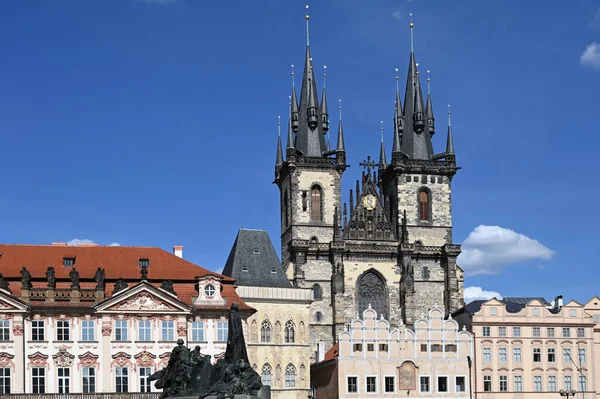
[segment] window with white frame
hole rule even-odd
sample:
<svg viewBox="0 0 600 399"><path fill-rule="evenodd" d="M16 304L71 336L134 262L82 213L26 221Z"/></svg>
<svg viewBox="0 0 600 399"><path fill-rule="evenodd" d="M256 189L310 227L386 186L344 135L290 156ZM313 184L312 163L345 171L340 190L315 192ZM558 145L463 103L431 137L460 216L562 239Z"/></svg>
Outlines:
<svg viewBox="0 0 600 399"><path fill-rule="evenodd" d="M557 391L556 380L556 376L552 375L553 376L548 376L548 391L555 392Z"/></svg>
<svg viewBox="0 0 600 399"><path fill-rule="evenodd" d="M296 368L292 364L288 364L286 367L285 372L285 387L295 387L296 377Z"/></svg>
<svg viewBox="0 0 600 399"><path fill-rule="evenodd" d="M32 323L32 341L43 341L45 340L44 327L44 320L34 320L30 323ZM40 393L38 392L33 392L36 393Z"/></svg>
<svg viewBox="0 0 600 399"><path fill-rule="evenodd" d="M534 376L534 391L537 392L541 392L542 390L542 377L540 376Z"/></svg>
<svg viewBox="0 0 600 399"><path fill-rule="evenodd" d="M539 327L533 327L533 337L541 337L541 328Z"/></svg>
<svg viewBox="0 0 600 399"><path fill-rule="evenodd" d="M427 393L425 392L430 392L430 377L428 376L420 376L420 392Z"/></svg>
<svg viewBox="0 0 600 399"><path fill-rule="evenodd" d="M587 381L586 376L579 376L579 392L583 392L582 393L587 391Z"/></svg>
<svg viewBox="0 0 600 399"><path fill-rule="evenodd" d="M522 386L523 382L522 383L523 379L522 376L514 376L514 387L513 387L515 392L522 392L523 388Z"/></svg>
<svg viewBox="0 0 600 399"><path fill-rule="evenodd" d="M164 341L173 341L175 340L174 325L174 321L170 320L163 320L161 323L161 340Z"/></svg>
<svg viewBox="0 0 600 399"><path fill-rule="evenodd" d="M151 381L147 378L152 374L151 372L151 368L149 367L141 367L137 370L139 370L139 380L140 392L147 393L147 392L151 392Z"/></svg>
<svg viewBox="0 0 600 399"><path fill-rule="evenodd" d="M201 321L197 321L192 323L192 341L204 341L204 322Z"/></svg>
<svg viewBox="0 0 600 399"><path fill-rule="evenodd" d="M128 339L128 321L126 320L116 320L115 323L115 340L118 341L127 341Z"/></svg>
<svg viewBox="0 0 600 399"><path fill-rule="evenodd" d="M580 364L586 363L586 349L584 348L579 348L578 351L578 360Z"/></svg>
<svg viewBox="0 0 600 399"><path fill-rule="evenodd" d="M96 375L95 371L96 369L92 367L82 367L82 387L83 393L95 393L96 379Z"/></svg>
<svg viewBox="0 0 600 399"><path fill-rule="evenodd" d="M268 364L264 364L261 371L261 381L263 385L267 385L271 386L272 382L272 367Z"/></svg>
<svg viewBox="0 0 600 399"><path fill-rule="evenodd" d="M506 327L498 327L498 336L501 337L505 337L507 336L507 332Z"/></svg>
<svg viewBox="0 0 600 399"><path fill-rule="evenodd" d="M466 392L466 380L465 376L456 376L455 379L455 389L456 393L462 393Z"/></svg>
<svg viewBox="0 0 600 399"><path fill-rule="evenodd" d="M94 341L95 337L95 324L94 320L82 320L81 325L82 337L82 341Z"/></svg>
<svg viewBox="0 0 600 399"><path fill-rule="evenodd" d="M384 379L384 387L385 393L394 393L395 391L395 377L393 376L385 376Z"/></svg>
<svg viewBox="0 0 600 399"><path fill-rule="evenodd" d="M437 379L437 392L444 393L448 392L448 377L446 376L438 376Z"/></svg>
<svg viewBox="0 0 600 399"><path fill-rule="evenodd" d="M508 376L504 375L500 375L502 376L499 376L499 391L503 392L507 392L508 390Z"/></svg>
<svg viewBox="0 0 600 399"><path fill-rule="evenodd" d="M551 363L556 362L556 349L554 348L548 348L547 353L547 361Z"/></svg>
<svg viewBox="0 0 600 399"><path fill-rule="evenodd" d="M10 339L10 320L0 320L0 341L9 341Z"/></svg>
<svg viewBox="0 0 600 399"><path fill-rule="evenodd" d="M128 377L129 375L127 367L115 367L115 388L117 393L125 393L129 392L128 389L128 382L129 384Z"/></svg>
<svg viewBox="0 0 600 399"><path fill-rule="evenodd" d="M577 328L577 338L585 338L585 328L581 327Z"/></svg>
<svg viewBox="0 0 600 399"><path fill-rule="evenodd" d="M533 348L533 362L541 362L541 348Z"/></svg>
<svg viewBox="0 0 600 399"><path fill-rule="evenodd" d="M488 375L483 377L484 388L484 392L491 392L492 390L492 377Z"/></svg>
<svg viewBox="0 0 600 399"><path fill-rule="evenodd" d="M482 361L485 362L491 362L491 348L483 348L483 357Z"/></svg>
<svg viewBox="0 0 600 399"><path fill-rule="evenodd" d="M566 363L570 363L571 361L571 349L569 348L563 348L563 362Z"/></svg>
<svg viewBox="0 0 600 399"><path fill-rule="evenodd" d="M366 389L366 393L377 393L377 377L375 376L366 376L365 383Z"/></svg>
<svg viewBox="0 0 600 399"><path fill-rule="evenodd" d="M521 335L521 328L519 327L513 327L512 332L512 336L515 337L520 337Z"/></svg>
<svg viewBox="0 0 600 399"><path fill-rule="evenodd" d="M228 341L227 340L228 334L228 322L226 321L218 321L217 324L217 341L224 342Z"/></svg>
<svg viewBox="0 0 600 399"><path fill-rule="evenodd" d="M32 393L37 394L45 394L45 367L34 367L31 369L32 383Z"/></svg>
<svg viewBox="0 0 600 399"><path fill-rule="evenodd" d="M58 320L56 324L57 334L57 341L69 341L70 339L70 334L69 321L67 320Z"/></svg>
<svg viewBox="0 0 600 399"><path fill-rule="evenodd" d="M547 327L547 337L549 338L553 338L555 335L555 329L553 327L549 327L548 329Z"/></svg>
<svg viewBox="0 0 600 399"><path fill-rule="evenodd" d="M499 362L507 362L507 348L499 348Z"/></svg>
<svg viewBox="0 0 600 399"><path fill-rule="evenodd" d="M57 385L59 394L66 394L70 393L70 369L68 368L58 368L57 371L58 383Z"/></svg>
<svg viewBox="0 0 600 399"><path fill-rule="evenodd" d="M486 327L482 327L482 336L487 337L489 337L491 335L490 331L490 327L484 326Z"/></svg>
<svg viewBox="0 0 600 399"><path fill-rule="evenodd" d="M152 328L151 325L152 324L150 320L140 320L138 323L138 341L150 341L152 340L151 333Z"/></svg>
<svg viewBox="0 0 600 399"><path fill-rule="evenodd" d="M567 338L571 336L570 333L570 328L566 327L565 327L563 328L562 329L562 336L565 338Z"/></svg>
<svg viewBox="0 0 600 399"><path fill-rule="evenodd" d="M564 376L563 382L564 386L564 390L570 391L571 389L572 391L572 377L570 376Z"/></svg>
<svg viewBox="0 0 600 399"><path fill-rule="evenodd" d="M521 362L522 360L522 349L520 348L513 348L513 361L516 362Z"/></svg>
<svg viewBox="0 0 600 399"><path fill-rule="evenodd" d="M358 377L356 376L348 376L347 379L347 393L358 393Z"/></svg>
<svg viewBox="0 0 600 399"><path fill-rule="evenodd" d="M6 394L10 394L11 392L11 369L7 367L1 367L0 370L0 395Z"/></svg>

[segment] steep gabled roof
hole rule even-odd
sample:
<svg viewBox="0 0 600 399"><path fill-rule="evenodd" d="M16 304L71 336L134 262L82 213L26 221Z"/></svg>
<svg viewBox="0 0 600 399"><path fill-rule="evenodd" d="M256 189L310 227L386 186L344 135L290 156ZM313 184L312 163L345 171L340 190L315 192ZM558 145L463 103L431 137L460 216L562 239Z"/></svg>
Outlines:
<svg viewBox="0 0 600 399"><path fill-rule="evenodd" d="M279 287L290 289L291 285L285 274L268 234L265 230L254 230L240 229L237 236L223 271L224 275L236 279L237 285L246 286Z"/></svg>

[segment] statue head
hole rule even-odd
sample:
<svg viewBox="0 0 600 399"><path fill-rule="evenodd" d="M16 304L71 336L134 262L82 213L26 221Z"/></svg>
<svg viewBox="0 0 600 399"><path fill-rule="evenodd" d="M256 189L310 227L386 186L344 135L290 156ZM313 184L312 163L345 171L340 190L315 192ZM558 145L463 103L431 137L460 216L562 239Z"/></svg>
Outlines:
<svg viewBox="0 0 600 399"><path fill-rule="evenodd" d="M233 302L231 306L231 309L237 311L239 310L239 306L238 306L237 302Z"/></svg>
<svg viewBox="0 0 600 399"><path fill-rule="evenodd" d="M179 338L177 341L177 345L183 345L184 343L183 339Z"/></svg>
<svg viewBox="0 0 600 399"><path fill-rule="evenodd" d="M199 352L201 348L200 347L199 345L196 345L194 349L195 351Z"/></svg>

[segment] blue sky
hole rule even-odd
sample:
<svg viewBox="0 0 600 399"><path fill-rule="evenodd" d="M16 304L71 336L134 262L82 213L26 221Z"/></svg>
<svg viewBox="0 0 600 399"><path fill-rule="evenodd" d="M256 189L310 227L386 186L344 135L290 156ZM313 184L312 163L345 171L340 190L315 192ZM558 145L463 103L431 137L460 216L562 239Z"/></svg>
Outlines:
<svg viewBox="0 0 600 399"><path fill-rule="evenodd" d="M279 249L278 189L272 183L278 115L286 119L291 64L302 65L304 53L304 2L267 0L224 2L173 0L36 1L0 2L0 180L0 243L37 243L89 239L101 244L184 246L184 257L212 270L222 268L239 227L266 229ZM414 13L416 55L421 71L431 69L432 89L438 134L433 138L436 151L443 150L446 104L452 104L455 147L460 170L453 182L454 241L466 244L461 263L469 272L464 285L509 296L554 296L560 294L583 301L600 292L594 276L599 258L597 234L600 167L593 158L600 144L600 1L583 0L567 6L564 1L390 1L327 0L311 5L311 47L315 68L328 67L328 96L332 110L338 97L343 99L346 145L351 166L343 177L346 194L360 174L359 161L378 154L380 120L384 120L386 143L390 151L396 67L405 82L409 53L408 12Z"/></svg>

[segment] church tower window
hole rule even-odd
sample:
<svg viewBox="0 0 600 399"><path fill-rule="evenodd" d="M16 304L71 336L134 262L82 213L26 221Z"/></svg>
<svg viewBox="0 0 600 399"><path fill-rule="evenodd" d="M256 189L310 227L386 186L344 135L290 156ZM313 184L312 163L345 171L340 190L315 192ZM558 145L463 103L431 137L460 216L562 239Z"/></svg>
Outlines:
<svg viewBox="0 0 600 399"><path fill-rule="evenodd" d="M322 195L321 188L318 186L313 186L311 190L311 221L322 221L322 213L321 209Z"/></svg>
<svg viewBox="0 0 600 399"><path fill-rule="evenodd" d="M261 328L261 342L271 342L271 330L272 332L271 324L268 320L264 320L262 323Z"/></svg>
<svg viewBox="0 0 600 399"><path fill-rule="evenodd" d="M360 316L362 317L363 312L370 307L374 309L378 315L382 315L387 319L387 289L385 281L379 273L374 270L369 270L360 277L357 283L357 306Z"/></svg>
<svg viewBox="0 0 600 399"><path fill-rule="evenodd" d="M424 222L430 221L431 215L431 209L430 192L426 189L422 188L418 193L419 209L419 221L421 222L426 221Z"/></svg>
<svg viewBox="0 0 600 399"><path fill-rule="evenodd" d="M314 284L313 287L313 300L321 300L322 298L322 290L319 284Z"/></svg>

